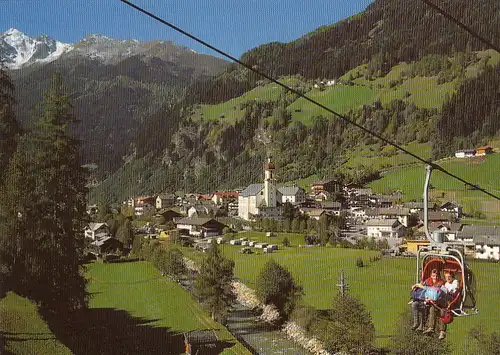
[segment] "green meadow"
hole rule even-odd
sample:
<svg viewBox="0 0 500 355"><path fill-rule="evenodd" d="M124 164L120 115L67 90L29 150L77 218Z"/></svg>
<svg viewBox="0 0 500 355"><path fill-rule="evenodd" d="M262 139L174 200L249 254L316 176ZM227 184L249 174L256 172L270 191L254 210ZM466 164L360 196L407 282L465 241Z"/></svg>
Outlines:
<svg viewBox="0 0 500 355"><path fill-rule="evenodd" d="M2 343L7 354L14 354L61 355L72 354L71 350L58 340L50 329L48 325L43 321L38 312L37 307L28 300L13 293L9 292L6 297L0 300L0 349L2 349Z"/></svg>
<svg viewBox="0 0 500 355"><path fill-rule="evenodd" d="M465 212L472 213L477 210L483 212L488 219L500 220L500 203L482 192L468 189L459 181L439 171L433 171L431 178L432 187L430 196L442 200L453 200L461 203L464 208ZM487 155L484 160L449 158L438 162L444 169L468 181L474 182L483 188L495 194L500 193L500 154ZM398 190L404 191L404 200L421 199L425 178L425 169L423 165L413 166L414 167L401 168L389 171L383 175L381 179L374 181L369 185L377 192L384 192Z"/></svg>
<svg viewBox="0 0 500 355"><path fill-rule="evenodd" d="M160 353L179 354L183 352L183 333L192 330L215 329L218 337L225 345L222 354L251 354L223 326L211 320L210 315L197 303L193 297L178 284L161 275L151 264L144 262L110 264L94 263L88 266L87 276L90 281L88 290L92 295L89 310L83 319L76 319L71 332L56 326L52 329L43 321L34 305L25 299L12 293L0 301L0 324L7 350L14 354L72 354L114 353L118 354L133 353L155 354Z"/></svg>
<svg viewBox="0 0 500 355"><path fill-rule="evenodd" d="M272 254L266 254L259 250L252 254L243 254L239 252L242 247L224 244L222 248L226 256L235 260L235 276L251 287L255 287L257 277L266 262L271 259L287 267L295 278L304 288L304 301L315 308L324 309L329 307L333 297L339 292L337 285L340 273L343 269L350 292L361 300L370 312L376 329L376 344L383 347L388 346L393 335L397 332L396 325L399 315L405 311L409 311L409 289L416 280L416 260L412 258L383 258L379 261L369 262L370 257L378 256L379 252L362 250L318 247L298 247L304 244L304 235L278 233L277 237L269 238L262 232L239 233L237 237L246 236L253 240L279 244L280 249ZM448 329L448 337L457 355L467 353L469 340L466 335L470 328L482 324L491 332L500 329L500 319L497 312L499 305L500 283L491 281L497 279L500 265L473 261L469 264L476 273L478 289L476 297L480 314L478 315L455 319ZM189 249L182 249L188 257L198 260L204 255ZM288 248L281 247L281 241L286 236L293 245ZM362 257L366 265L362 268L355 267L357 257Z"/></svg>

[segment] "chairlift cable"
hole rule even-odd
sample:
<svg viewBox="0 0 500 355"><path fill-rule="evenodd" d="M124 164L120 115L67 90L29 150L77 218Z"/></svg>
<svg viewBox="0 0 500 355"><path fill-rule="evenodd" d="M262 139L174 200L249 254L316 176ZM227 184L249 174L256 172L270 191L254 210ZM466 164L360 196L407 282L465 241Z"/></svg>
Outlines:
<svg viewBox="0 0 500 355"><path fill-rule="evenodd" d="M280 86L330 113L346 122L375 137L387 144L392 146L401 151L411 156L424 164L432 166L432 168L440 171L447 175L460 181L467 185L472 187L482 192L495 199L500 200L500 196L495 195L475 184L469 182L449 172L437 164L423 158L413 153L394 142L346 117L298 91L265 73L227 53L192 34L171 23L136 5L127 0L119 0L123 3L133 8L151 18L161 23L186 36L221 55L240 65L262 77ZM474 36L478 36L473 32L469 32Z"/></svg>

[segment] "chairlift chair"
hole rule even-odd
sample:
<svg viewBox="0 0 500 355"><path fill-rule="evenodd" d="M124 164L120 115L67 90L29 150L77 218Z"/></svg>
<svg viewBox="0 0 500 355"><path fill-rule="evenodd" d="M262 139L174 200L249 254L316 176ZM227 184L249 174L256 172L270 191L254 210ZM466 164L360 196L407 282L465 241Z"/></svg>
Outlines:
<svg viewBox="0 0 500 355"><path fill-rule="evenodd" d="M466 316L476 314L479 312L476 308L476 302L474 297L475 285L475 280L472 272L466 262L465 257L464 245L456 242L451 243L444 240L444 234L440 232L431 234L428 229L428 190L432 166L428 165L426 169L426 178L424 188L424 230L427 238L431 243L427 246L422 247L418 250L417 255L416 276L417 282L424 282L430 275L433 268L441 272L452 271L459 282L459 287L457 291L447 303L447 310L451 311L455 316Z"/></svg>

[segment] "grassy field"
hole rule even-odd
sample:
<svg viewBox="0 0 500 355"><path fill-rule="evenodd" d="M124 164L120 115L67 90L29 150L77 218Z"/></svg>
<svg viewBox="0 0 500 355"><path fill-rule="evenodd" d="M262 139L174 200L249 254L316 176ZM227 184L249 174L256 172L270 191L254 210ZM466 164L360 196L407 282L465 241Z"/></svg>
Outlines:
<svg viewBox="0 0 500 355"><path fill-rule="evenodd" d="M375 144L373 145L363 145L353 148L345 157L349 159L343 167L352 168L362 165L367 166L372 166L377 169L387 169L387 168L414 164L419 162L416 159L405 153L400 152L387 146L383 148L382 152L388 150L393 150L395 154L391 156L381 156L380 144ZM413 142L403 147L406 148L405 149L426 159L431 158L431 145L428 143L421 143Z"/></svg>
<svg viewBox="0 0 500 355"><path fill-rule="evenodd" d="M362 105L372 103L374 94L371 88L364 86L357 86L338 85L329 87L322 91L318 89L313 89L307 93L307 97L313 99L331 109L342 114L346 113L352 109L356 109ZM300 121L309 126L312 122L311 117L321 115L331 118L331 114L327 112L323 109L302 98L300 98L286 108L292 115L292 121Z"/></svg>
<svg viewBox="0 0 500 355"><path fill-rule="evenodd" d="M416 279L415 270L415 259L384 258L379 261L370 263L368 258L379 254L376 252L360 250L314 247L307 248L298 246L303 240L303 235L295 234L279 234L274 238L266 238L263 233L252 232L246 235L255 240L276 240L272 242L282 245L280 242L285 235L292 241L292 247L278 250L275 254L240 254L238 246L222 245L225 255L235 260L235 275L251 287L255 286L257 276L265 263L272 258L289 269L295 278L304 288L304 301L319 309L328 308L333 297L338 291L337 284L341 269L345 271L346 280L350 288L350 292L360 298L370 312L376 328L376 342L378 346L386 346L390 344L390 337L397 332L396 325L399 314L408 309L409 289ZM480 315L457 319L449 326L448 337L455 350L455 354L467 353L468 340L466 334L472 326L483 325L490 331L497 331L500 327L500 319L498 315L500 283L491 281L497 279L499 271L499 264L479 263L471 262L472 269L476 272L478 288L477 299ZM355 267L356 259L361 256L368 265L362 268ZM185 250L191 258L200 259L202 255L189 249Z"/></svg>
<svg viewBox="0 0 500 355"><path fill-rule="evenodd" d="M219 104L213 105L199 105L195 110L192 116L194 120L218 120L230 123L232 124L243 117L245 111L240 109L240 104L250 101L256 100L265 101L277 101L283 92L282 88L276 84L270 83L265 85L256 87L240 96ZM287 85L291 86L296 85L301 83L299 79L294 77L284 77L279 80Z"/></svg>
<svg viewBox="0 0 500 355"><path fill-rule="evenodd" d="M213 321L188 292L176 283L160 276L159 272L150 264L145 262L136 263L109 264L95 263L90 265L87 274L90 281L88 290L92 295L89 311L75 319L70 326L54 324L51 328L42 320L35 306L25 299L14 294L10 294L0 302L0 319L1 331L7 344L6 349L14 354L122 354L181 354L184 350L182 333L193 330L208 329L215 329L220 341L221 354L251 354L224 327Z"/></svg>
<svg viewBox="0 0 500 355"><path fill-rule="evenodd" d="M49 328L47 324L43 321L38 313L37 307L28 300L13 293L8 293L8 295L0 301L0 349L3 349L2 343L5 343L5 354L14 354L61 355L72 354L71 350L58 340Z"/></svg>
<svg viewBox="0 0 500 355"><path fill-rule="evenodd" d="M431 177L431 183L434 188L431 192L431 196L445 200L455 200L463 205L465 212L471 213L475 211L482 211L490 219L500 219L500 203L478 191L467 190L462 183L436 170ZM446 170L464 179L475 183L493 193L500 193L500 154L496 153L488 156L483 160L450 158L439 162ZM425 177L425 170L423 165L413 167L397 169L387 173L380 179L371 183L370 186L377 192L383 192L393 190L403 190L405 200L421 199Z"/></svg>
<svg viewBox="0 0 500 355"><path fill-rule="evenodd" d="M147 320L150 327L167 329L175 334L181 333L192 330L205 329L216 329L219 339L236 345L224 350L223 354L250 354L247 350L235 340L229 332L221 325L212 321L208 313L204 311L191 295L176 283L171 281L165 277L161 277L159 273L151 264L144 262L137 263L111 264L94 263L90 267L87 274L91 281L89 290L94 294L90 304L91 308L111 308L125 311L133 317Z"/></svg>

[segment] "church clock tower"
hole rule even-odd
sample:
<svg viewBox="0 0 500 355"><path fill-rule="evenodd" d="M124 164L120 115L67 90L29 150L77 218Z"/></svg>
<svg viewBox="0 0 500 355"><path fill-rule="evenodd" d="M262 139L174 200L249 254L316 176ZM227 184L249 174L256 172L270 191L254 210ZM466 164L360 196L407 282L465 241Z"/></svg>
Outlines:
<svg viewBox="0 0 500 355"><path fill-rule="evenodd" d="M271 162L271 157L268 157L268 161L264 165L264 197L265 203L268 208L277 206L276 195L276 188L274 182L273 173L275 169L275 165Z"/></svg>

